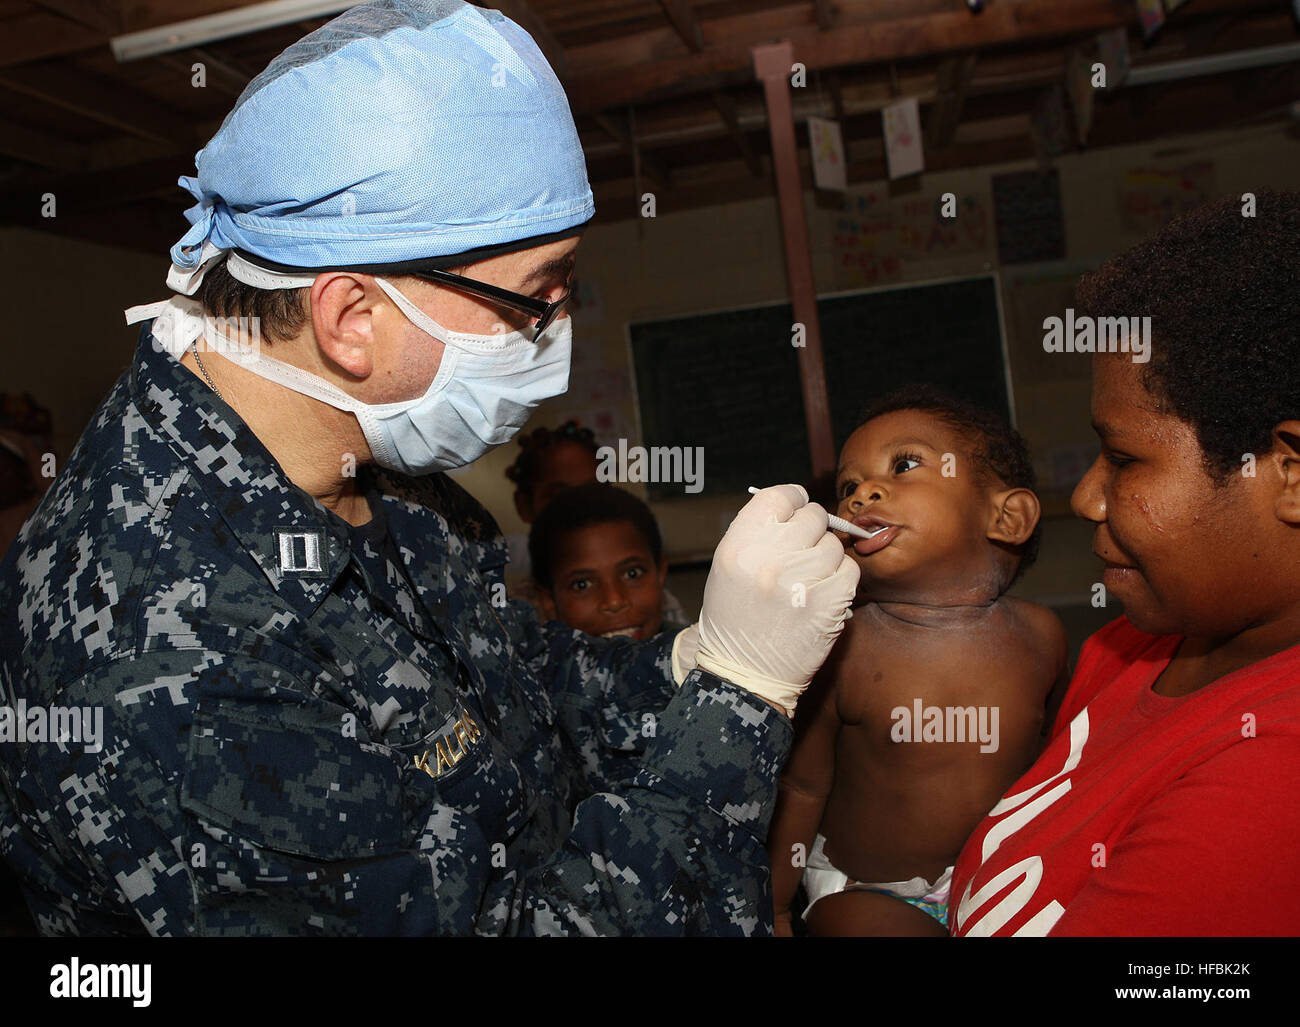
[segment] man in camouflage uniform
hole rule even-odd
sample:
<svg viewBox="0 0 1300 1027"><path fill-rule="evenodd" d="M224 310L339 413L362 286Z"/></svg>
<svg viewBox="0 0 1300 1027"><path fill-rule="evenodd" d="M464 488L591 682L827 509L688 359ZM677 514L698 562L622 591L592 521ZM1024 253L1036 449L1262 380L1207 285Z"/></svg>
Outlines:
<svg viewBox="0 0 1300 1027"><path fill-rule="evenodd" d="M643 643L588 638L504 598L505 545L490 515L444 473L413 476L386 469L356 430L357 472L339 477L337 452L311 464L312 433L287 430L271 385L211 356L206 367L172 346L187 306L145 324L132 361L0 568L0 687L10 709L63 706L103 710L102 739L0 740L0 851L18 872L40 932L47 934L255 935L260 934L769 934L772 926L764 837L791 732L787 715L840 629L855 582L820 510L791 488L767 489L744 509L723 543L698 627ZM483 22L532 62L523 33L497 15L441 0L389 2L356 8L329 28L387 45L368 18L401 18L420 29L452 23L492 48ZM399 315L365 273L315 278L306 338L327 349L333 339L327 290L340 279L371 313L376 368ZM574 246L521 227L503 249L507 264L471 263L463 274L501 275ZM474 330L465 308L431 287L419 298L455 329ZM295 410L319 410L320 431L357 420L294 395ZM205 207L189 240L208 246L213 229ZM320 487L320 465L334 464L334 480ZM809 598L791 606L794 579Z"/></svg>

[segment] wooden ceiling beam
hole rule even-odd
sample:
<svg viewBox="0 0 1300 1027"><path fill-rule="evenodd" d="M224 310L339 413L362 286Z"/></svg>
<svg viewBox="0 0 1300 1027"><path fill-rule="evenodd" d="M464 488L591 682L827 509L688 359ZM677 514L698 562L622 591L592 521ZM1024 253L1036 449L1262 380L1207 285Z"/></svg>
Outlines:
<svg viewBox="0 0 1300 1027"><path fill-rule="evenodd" d="M619 119L607 114L595 114L592 119L618 144L620 149L640 162L641 168L664 189L672 188L671 173L661 159L646 152L634 139L630 128Z"/></svg>
<svg viewBox="0 0 1300 1027"><path fill-rule="evenodd" d="M115 34L123 31L123 21L119 4L106 4L99 0L30 0L35 6L59 15L78 24L105 32Z"/></svg>
<svg viewBox="0 0 1300 1027"><path fill-rule="evenodd" d="M721 117L727 133L732 139L740 153L752 178L763 178L763 167L741 128L734 102L722 92L716 90L711 93L713 102Z"/></svg>
<svg viewBox="0 0 1300 1027"><path fill-rule="evenodd" d="M916 16L849 22L841 19L833 32L824 32L808 19L805 4L803 24L787 23L783 31L793 46L793 59L812 71L968 52L973 50L1076 37L1136 22L1136 9L1122 0L1057 0L1049 5L1037 0L1003 0L974 17L963 7ZM707 46L701 53L657 58L654 43L634 38L569 51L572 74L566 84L575 114L712 90L753 78L746 70L752 45L770 38L783 7L774 13L721 18L702 23ZM1186 11L1199 17L1232 10L1242 13L1274 6L1262 0L1199 0ZM746 31L729 28L730 22L751 23Z"/></svg>
<svg viewBox="0 0 1300 1027"><path fill-rule="evenodd" d="M1249 99L1238 102L1232 98L1242 91L1240 83L1206 80L1162 84L1162 88L1138 87L1133 93L1149 94L1143 115L1135 114L1125 102L1098 106L1089 149L1147 143L1168 135L1182 136L1236 127L1269 116L1281 117L1300 86L1300 65L1289 65L1285 76L1273 76L1263 85L1247 72L1239 73L1241 80L1251 84ZM995 104L986 113L971 121L973 111L968 106L968 119L959 125L950 146L927 156L927 172L953 170L1035 157L1029 107ZM875 181L886 178L882 140L870 117L846 124L845 134L849 183ZM739 162L711 160L703 165L686 164L686 154L699 154L704 148L697 143L682 150L681 162L675 166L677 187L673 204L692 205L694 190L701 180L711 180L713 166L732 168L731 179L740 198ZM801 162L807 164L806 146L801 152ZM607 181L593 173L593 183Z"/></svg>
<svg viewBox="0 0 1300 1027"><path fill-rule="evenodd" d="M936 99L931 111L928 127L927 151L941 149L951 144L961 117L962 109L972 79L976 58L973 53L959 58L949 58L942 63L937 71Z"/></svg>
<svg viewBox="0 0 1300 1027"><path fill-rule="evenodd" d="M832 69L827 72L825 79L827 89L830 94L832 105L832 116L837 120L843 119L845 115L845 108L841 78L838 70Z"/></svg>
<svg viewBox="0 0 1300 1027"><path fill-rule="evenodd" d="M836 13L831 0L813 0L815 18L818 28L824 31L831 29L835 23Z"/></svg>
<svg viewBox="0 0 1300 1027"><path fill-rule="evenodd" d="M89 147L19 125L7 120L0 121L0 155L30 163L39 168L57 172L82 170L88 163L90 151Z"/></svg>
<svg viewBox="0 0 1300 1027"><path fill-rule="evenodd" d="M187 51L179 51L182 61L190 68L196 62L193 58L216 71L238 86L241 91L255 75L229 59L217 56L208 47L194 47Z"/></svg>
<svg viewBox="0 0 1300 1027"><path fill-rule="evenodd" d="M679 145L694 145L724 136L728 131L705 105L695 105L687 115L683 104L639 111L638 140L644 152ZM1019 62L1006 57L981 58L968 88L968 97L1013 94L1059 81L1064 70L1058 49L1050 51L1051 60L1017 71ZM847 127L865 115L876 113L895 100L889 83L878 76L864 81L848 82L836 71L825 76L836 116ZM903 94L916 97L924 107L938 100L935 71L918 68L905 71L898 77ZM740 133L766 130L766 111L757 93L744 105L736 100L734 92L721 94L733 109ZM823 113L822 103L810 89L795 97L795 121ZM588 144L589 156L601 156L610 151L614 143Z"/></svg>
<svg viewBox="0 0 1300 1027"><path fill-rule="evenodd" d="M149 254L166 262L169 247L177 241L184 229L183 219L178 223L176 210L164 203L154 200L134 203L117 208L105 208L71 217L57 217L43 220L39 225L34 224L23 226L60 237ZM137 300L124 296L123 305ZM165 294L160 280L159 293ZM141 300L147 300L155 297L143 296Z"/></svg>
<svg viewBox="0 0 1300 1027"><path fill-rule="evenodd" d="M236 98L251 79L246 73L232 67L223 60L204 60L205 50L196 49L188 51L157 56L153 59L177 75L177 81L188 83L193 75L193 64L202 63L218 73L215 77L216 88ZM215 84L210 80L209 87ZM221 83L225 84L223 89Z"/></svg>
<svg viewBox="0 0 1300 1027"><path fill-rule="evenodd" d="M672 25L688 49L693 52L701 52L705 46L699 21L691 4L691 0L659 0L660 4Z"/></svg>
<svg viewBox="0 0 1300 1027"><path fill-rule="evenodd" d="M5 32L0 33L0 68L13 66L96 48L106 42L108 35L101 30L70 22L66 17L41 9L4 21Z"/></svg>
<svg viewBox="0 0 1300 1027"><path fill-rule="evenodd" d="M57 64L48 63L0 75L0 87L76 114L143 139L161 141L178 136L187 137L192 129L189 122L159 106L150 98L112 81L86 75L65 61Z"/></svg>
<svg viewBox="0 0 1300 1027"><path fill-rule="evenodd" d="M45 219L40 216L39 194L43 192L53 193L56 197L58 217L78 216L102 209L125 206L144 199L177 197L181 195L176 186L176 160L168 157L104 172L52 177L48 185L36 187L29 185L10 186L0 193L0 223L30 225L38 228ZM183 233L183 220L177 222L177 239ZM182 207L178 202L175 208L179 214Z"/></svg>

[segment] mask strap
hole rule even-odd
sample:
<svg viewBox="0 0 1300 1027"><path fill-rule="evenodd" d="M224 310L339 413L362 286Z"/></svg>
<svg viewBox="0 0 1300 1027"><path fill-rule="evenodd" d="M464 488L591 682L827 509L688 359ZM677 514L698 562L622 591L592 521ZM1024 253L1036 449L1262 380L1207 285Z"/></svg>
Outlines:
<svg viewBox="0 0 1300 1027"><path fill-rule="evenodd" d="M448 329L435 321L416 305L390 282L377 276L374 280L414 325L436 340L447 346L489 357L501 355L520 348L530 349L536 344L519 331L497 334L480 335Z"/></svg>
<svg viewBox="0 0 1300 1027"><path fill-rule="evenodd" d="M366 405L326 380L293 365L245 349L220 333L205 318L203 335L209 349L265 379L344 411L360 414Z"/></svg>
<svg viewBox="0 0 1300 1027"><path fill-rule="evenodd" d="M393 285L383 278L376 277L375 282L403 312L412 323L438 341L445 341L444 337L453 333L449 332L436 322L410 300Z"/></svg>

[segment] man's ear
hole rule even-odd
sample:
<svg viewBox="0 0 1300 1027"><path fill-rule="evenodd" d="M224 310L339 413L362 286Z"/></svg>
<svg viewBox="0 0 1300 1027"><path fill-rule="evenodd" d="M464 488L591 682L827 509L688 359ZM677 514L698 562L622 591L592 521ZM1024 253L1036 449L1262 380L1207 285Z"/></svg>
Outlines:
<svg viewBox="0 0 1300 1027"><path fill-rule="evenodd" d="M1278 470L1280 478L1280 491L1275 501L1275 513L1279 520L1288 524L1300 524L1300 421L1283 421L1273 430L1273 446L1267 457Z"/></svg>
<svg viewBox="0 0 1300 1027"><path fill-rule="evenodd" d="M317 345L323 356L355 378L365 379L373 372L375 336L374 329L374 314L377 301L384 295L369 277L346 272L327 272L317 275L310 291L311 322Z"/></svg>
<svg viewBox="0 0 1300 1027"><path fill-rule="evenodd" d="M513 495L513 498L516 511L521 520L526 524L531 524L534 519L534 514L531 499L523 490L516 490Z"/></svg>
<svg viewBox="0 0 1300 1027"><path fill-rule="evenodd" d="M1014 488L994 494L994 510L987 536L990 540L1003 542L1019 546L1029 539L1038 523L1041 513L1040 503L1035 493L1027 488Z"/></svg>

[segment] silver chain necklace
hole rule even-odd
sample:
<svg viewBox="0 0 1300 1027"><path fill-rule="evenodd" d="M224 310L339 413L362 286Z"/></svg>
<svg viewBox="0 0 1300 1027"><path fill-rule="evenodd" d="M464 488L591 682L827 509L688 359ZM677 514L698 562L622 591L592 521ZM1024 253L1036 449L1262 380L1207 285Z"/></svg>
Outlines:
<svg viewBox="0 0 1300 1027"><path fill-rule="evenodd" d="M197 348L197 341L191 343L191 349L198 367L207 383L220 399L225 402L224 396L220 392L208 373L202 361Z"/></svg>

